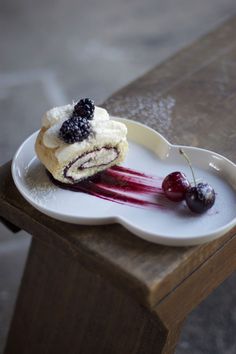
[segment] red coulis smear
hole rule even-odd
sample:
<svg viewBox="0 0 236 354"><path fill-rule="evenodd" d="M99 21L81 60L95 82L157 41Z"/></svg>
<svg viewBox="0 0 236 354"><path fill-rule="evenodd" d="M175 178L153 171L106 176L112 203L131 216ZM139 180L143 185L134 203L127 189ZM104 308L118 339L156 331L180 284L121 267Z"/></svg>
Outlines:
<svg viewBox="0 0 236 354"><path fill-rule="evenodd" d="M101 198L110 201L122 204L139 207L152 207L164 209L167 206L165 197L161 187L162 179L161 177L147 175L138 171L128 168L120 166L113 166L113 167L102 172L84 181L73 184L68 184L57 181L50 174L50 177L53 183L61 188L77 192L81 192ZM148 196L149 200L146 200Z"/></svg>

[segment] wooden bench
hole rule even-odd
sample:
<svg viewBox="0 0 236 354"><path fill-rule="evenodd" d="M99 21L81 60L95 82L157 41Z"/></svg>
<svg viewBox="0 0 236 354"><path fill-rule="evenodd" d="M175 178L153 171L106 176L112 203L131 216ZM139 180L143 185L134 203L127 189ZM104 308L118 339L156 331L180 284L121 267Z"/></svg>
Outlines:
<svg viewBox="0 0 236 354"><path fill-rule="evenodd" d="M32 234L33 238L11 326L5 354L41 354L45 353L94 354L144 354L173 353L180 333L181 327L186 316L226 278L236 269L236 228L217 240L200 246L175 248L151 244L136 237L119 225L93 226L78 226L57 221L42 214L32 207L20 196L12 180L9 162L0 168L0 216L14 225L13 232L18 227ZM159 131L173 143L199 146L216 151L235 161L236 131L236 18L234 18L221 27L180 52L109 98L103 105L112 113L141 121Z"/></svg>

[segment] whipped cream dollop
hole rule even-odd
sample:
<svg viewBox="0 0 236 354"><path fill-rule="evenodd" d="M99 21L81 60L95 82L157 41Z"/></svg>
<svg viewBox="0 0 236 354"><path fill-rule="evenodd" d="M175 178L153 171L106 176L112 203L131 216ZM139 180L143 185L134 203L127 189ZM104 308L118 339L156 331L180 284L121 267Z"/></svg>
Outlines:
<svg viewBox="0 0 236 354"><path fill-rule="evenodd" d="M55 149L55 155L59 162L64 162L68 160L72 154L82 152L88 150L91 145L99 148L108 145L112 142L112 144L117 144L121 141L126 139L127 129L124 124L114 120L111 120L107 111L103 108L95 106L94 117L90 122L91 123L92 131L88 138L82 141L71 144L65 143L59 136L60 129L64 121L71 117L74 108L73 104L54 108L46 112L42 120L42 125L44 129L43 140L43 144L48 148Z"/></svg>

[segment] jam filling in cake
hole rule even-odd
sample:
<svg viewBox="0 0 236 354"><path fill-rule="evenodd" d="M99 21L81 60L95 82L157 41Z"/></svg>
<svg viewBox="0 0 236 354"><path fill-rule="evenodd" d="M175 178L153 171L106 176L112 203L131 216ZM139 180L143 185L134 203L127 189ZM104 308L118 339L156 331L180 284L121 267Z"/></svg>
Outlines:
<svg viewBox="0 0 236 354"><path fill-rule="evenodd" d="M75 182L77 181L77 175L79 170L83 170L96 167L100 167L108 165L114 161L118 156L118 150L115 148L109 147L107 146L100 149L94 149L94 150L87 153L85 153L69 163L64 169L64 177L71 180Z"/></svg>

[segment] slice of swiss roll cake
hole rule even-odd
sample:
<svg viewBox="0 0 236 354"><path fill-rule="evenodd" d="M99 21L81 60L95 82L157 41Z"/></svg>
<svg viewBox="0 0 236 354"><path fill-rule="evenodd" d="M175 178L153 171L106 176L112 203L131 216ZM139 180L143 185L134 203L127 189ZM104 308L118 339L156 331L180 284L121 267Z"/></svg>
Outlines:
<svg viewBox="0 0 236 354"><path fill-rule="evenodd" d="M127 133L127 128L123 123L110 119L108 112L103 108L95 106L92 100L85 98L76 103L54 108L45 113L42 120L42 127L36 139L35 148L36 153L39 159L56 180L66 183L75 183L92 176L99 172L124 161L128 149L128 145L126 137Z"/></svg>

